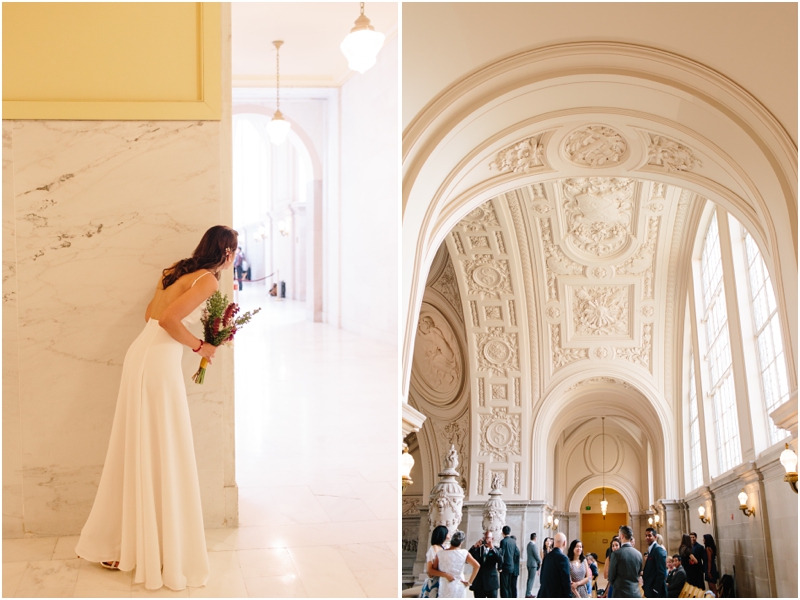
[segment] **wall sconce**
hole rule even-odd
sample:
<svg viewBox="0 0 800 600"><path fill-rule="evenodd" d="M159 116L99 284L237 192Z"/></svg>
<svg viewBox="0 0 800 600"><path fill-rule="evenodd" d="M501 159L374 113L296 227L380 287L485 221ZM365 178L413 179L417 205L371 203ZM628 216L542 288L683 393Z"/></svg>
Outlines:
<svg viewBox="0 0 800 600"><path fill-rule="evenodd" d="M743 512L745 516L750 516L754 515L755 511L754 507L751 508L747 506L748 495L743 489L738 495L738 499L740 504L739 508Z"/></svg>
<svg viewBox="0 0 800 600"><path fill-rule="evenodd" d="M786 443L785 448L780 457L780 461L786 471L784 479L791 487L797 495L798 491L797 483L798 479L797 467L798 461L798 457L790 447L788 443Z"/></svg>
<svg viewBox="0 0 800 600"><path fill-rule="evenodd" d="M699 518L701 522L706 524L710 522L710 518L705 516L705 507L701 505L701 506L698 507Z"/></svg>
<svg viewBox="0 0 800 600"><path fill-rule="evenodd" d="M558 518L554 518L553 515L549 515L547 519L547 523L544 526L545 529L550 529L555 531L558 528L559 520Z"/></svg>
<svg viewBox="0 0 800 600"><path fill-rule="evenodd" d="M288 224L284 221L282 220L278 222L278 229L281 235L285 237L289 235L289 231Z"/></svg>
<svg viewBox="0 0 800 600"><path fill-rule="evenodd" d="M254 235L254 241L259 242L263 240L267 237L266 232L266 230L264 226L260 226L258 231Z"/></svg>
<svg viewBox="0 0 800 600"><path fill-rule="evenodd" d="M650 526L655 528L659 532L662 525L660 516L656 508L652 504L650 508L655 514L651 517L647 519Z"/></svg>
<svg viewBox="0 0 800 600"><path fill-rule="evenodd" d="M413 483L410 474L415 462L414 458L409 451L407 444L404 443L401 458L401 474L402 494L407 487Z"/></svg>

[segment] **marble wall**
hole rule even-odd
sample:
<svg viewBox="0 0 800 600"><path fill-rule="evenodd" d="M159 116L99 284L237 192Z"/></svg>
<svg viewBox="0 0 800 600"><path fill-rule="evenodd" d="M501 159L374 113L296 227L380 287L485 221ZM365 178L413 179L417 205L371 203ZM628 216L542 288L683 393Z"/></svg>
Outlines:
<svg viewBox="0 0 800 600"><path fill-rule="evenodd" d="M3 121L3 536L78 534L92 505L106 453L125 351L144 325L144 313L162 268L191 253L207 226L230 222L230 197L226 192L221 153L227 143L222 122ZM232 419L233 386L232 353L223 349L201 388L189 380L198 359L187 351L184 361L206 527L217 527L236 523L232 433L225 424ZM230 273L221 285L231 287Z"/></svg>
<svg viewBox="0 0 800 600"><path fill-rule="evenodd" d="M340 244L341 260L341 326L356 333L396 345L398 321L398 255L400 208L398 170L398 40L396 36L388 40L378 56L377 64L363 75L356 73L341 87L341 151Z"/></svg>

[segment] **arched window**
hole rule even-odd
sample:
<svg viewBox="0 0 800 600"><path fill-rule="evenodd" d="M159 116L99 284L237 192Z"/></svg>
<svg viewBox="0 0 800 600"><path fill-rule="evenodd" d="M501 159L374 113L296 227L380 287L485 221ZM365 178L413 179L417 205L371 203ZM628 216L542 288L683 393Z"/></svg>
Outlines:
<svg viewBox="0 0 800 600"><path fill-rule="evenodd" d="M773 445L788 434L777 428L769 417L769 413L779 406L789 398L789 386L776 301L769 274L757 245L746 229L742 227L748 272L748 290L756 342L761 387L767 418L770 440Z"/></svg>
<svg viewBox="0 0 800 600"><path fill-rule="evenodd" d="M725 292L723 282L723 272L716 210L712 216L703 245L701 264L701 278L703 309L702 321L705 325L706 343L706 353L704 357L709 377L709 396L713 401L714 418L717 455L717 465L720 473L730 470L741 462L741 452L734 384L731 367L732 363Z"/></svg>
<svg viewBox="0 0 800 600"><path fill-rule="evenodd" d="M694 352L691 351L689 357L689 396L688 400L689 410L690 461L690 489L693 490L699 487L703 482L703 477L701 456L700 433L699 415L697 401L694 362Z"/></svg>

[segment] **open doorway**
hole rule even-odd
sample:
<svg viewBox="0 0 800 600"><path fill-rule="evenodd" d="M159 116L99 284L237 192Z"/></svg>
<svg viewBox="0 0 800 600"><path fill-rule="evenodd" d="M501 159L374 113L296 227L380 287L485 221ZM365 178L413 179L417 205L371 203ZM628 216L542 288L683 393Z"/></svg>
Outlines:
<svg viewBox="0 0 800 600"><path fill-rule="evenodd" d="M580 537L582 541L585 554L596 553L600 563L601 573L605 561L606 551L609 547L612 538L616 536L621 525L630 525L629 509L623 496L611 488L605 487L605 499L609 502L606 516L602 515L600 502L603 498L603 489L597 488L589 492L582 501L580 513Z"/></svg>

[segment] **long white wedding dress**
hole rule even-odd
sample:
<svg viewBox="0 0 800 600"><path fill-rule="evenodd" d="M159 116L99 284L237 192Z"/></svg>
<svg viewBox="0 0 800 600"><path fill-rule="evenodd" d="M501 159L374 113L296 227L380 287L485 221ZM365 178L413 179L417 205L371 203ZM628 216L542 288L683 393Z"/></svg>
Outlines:
<svg viewBox="0 0 800 600"><path fill-rule="evenodd" d="M464 571L468 551L460 548L452 549L442 550L437 553L438 563L438 570L453 575L455 579L449 582L445 577L439 577L439 598L462 598L466 597L467 586L464 585L463 580L465 580Z"/></svg>
<svg viewBox="0 0 800 600"><path fill-rule="evenodd" d="M95 501L76 548L77 555L92 562L119 562L119 569L125 571L136 568L134 583L143 583L147 589L157 589L164 585L173 590L205 585L209 572L199 486L185 383L181 367L183 345L172 338L154 319L150 319L126 354L108 451ZM184 324L198 323L203 303L183 320Z"/></svg>

